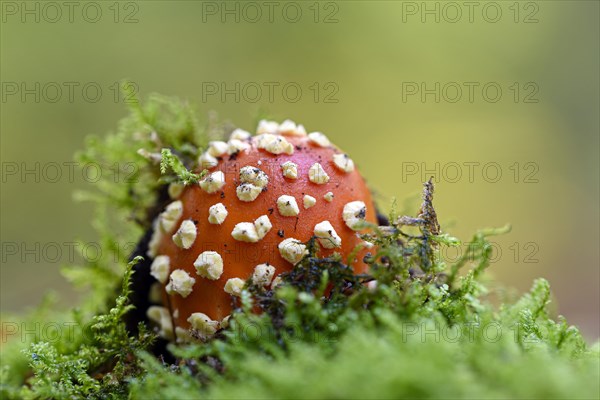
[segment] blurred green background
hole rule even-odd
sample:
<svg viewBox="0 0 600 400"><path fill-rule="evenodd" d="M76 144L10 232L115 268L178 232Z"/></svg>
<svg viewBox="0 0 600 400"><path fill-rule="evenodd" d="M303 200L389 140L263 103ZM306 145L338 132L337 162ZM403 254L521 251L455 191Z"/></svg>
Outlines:
<svg viewBox="0 0 600 400"><path fill-rule="evenodd" d="M70 262L70 245L76 238L90 244L91 258L94 250L90 205L73 203L72 191L88 186L78 169L71 180L69 163L88 133L102 134L115 129L118 119L127 113L125 101L117 96L115 83L126 77L134 82L142 97L154 92L190 99L203 117L212 111L250 131L257 114L263 111L304 124L309 131L320 130L351 155L378 195L379 207L388 211L394 196L400 205L420 192L422 180L433 174L437 179L436 205L444 230L466 241L476 229L512 223L513 232L497 239L497 255L490 274L521 292L529 287L534 277L547 276L554 289L556 309L593 340L600 336L599 249L599 1L475 2L470 10L463 2L342 1L338 2L195 2L191 1L77 2L70 9L61 2L2 2L2 7L1 46L1 147L2 169L1 212L1 311L21 311L38 303L48 289L56 289L70 305L77 296L59 274L60 265Z"/></svg>

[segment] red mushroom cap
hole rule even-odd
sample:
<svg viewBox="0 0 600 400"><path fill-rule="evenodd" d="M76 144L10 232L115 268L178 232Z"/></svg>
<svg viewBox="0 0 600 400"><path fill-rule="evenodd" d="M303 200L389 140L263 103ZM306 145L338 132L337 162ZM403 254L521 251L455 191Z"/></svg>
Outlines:
<svg viewBox="0 0 600 400"><path fill-rule="evenodd" d="M287 121L282 124L260 121L258 136L250 137L245 131L235 130L229 142L212 142L199 161L203 167L210 167L209 172L199 184L185 187L179 194L176 189L169 192L176 197L157 220L150 251L153 257L152 274L162 283L166 309L152 306L148 316L162 325L162 335L172 336L171 320L175 323L177 337L184 337L190 327L203 335L211 335L231 312L231 295L238 295L244 282L252 276L255 283L267 286L281 273L292 270L295 264L305 253L303 244L316 235L320 246L319 256L327 256L336 252L342 254L343 260L359 246L353 265L355 273L364 273L367 268L363 260L370 246L358 236L361 220L376 223L376 213L370 192L351 160L319 133L305 134L304 128Z"/></svg>

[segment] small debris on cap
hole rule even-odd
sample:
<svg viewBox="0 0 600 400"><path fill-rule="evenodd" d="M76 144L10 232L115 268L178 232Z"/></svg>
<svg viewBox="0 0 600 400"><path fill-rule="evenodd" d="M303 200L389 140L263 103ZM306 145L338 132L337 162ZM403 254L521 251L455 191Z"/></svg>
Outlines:
<svg viewBox="0 0 600 400"><path fill-rule="evenodd" d="M334 196L333 192L329 191L322 197L328 202L332 202L334 198Z"/></svg>
<svg viewBox="0 0 600 400"><path fill-rule="evenodd" d="M209 212L208 221L211 224L215 224L219 225L223 223L228 215L228 212L225 206L221 203L217 203L209 208Z"/></svg>
<svg viewBox="0 0 600 400"><path fill-rule="evenodd" d="M272 279L275 272L275 268L267 263L263 263L256 266L253 273L252 277L252 281L255 285L260 286L268 286L271 282Z"/></svg>
<svg viewBox="0 0 600 400"><path fill-rule="evenodd" d="M320 163L314 163L309 169L309 180L314 183L319 184L323 184L327 183L330 179L330 178L323 168Z"/></svg>
<svg viewBox="0 0 600 400"><path fill-rule="evenodd" d="M197 333L204 338L209 337L215 334L219 327L219 322L213 320L205 314L200 312L196 312L191 314L187 320L190 324L193 330Z"/></svg>
<svg viewBox="0 0 600 400"><path fill-rule="evenodd" d="M281 256L286 260L294 265L301 261L304 256L308 254L307 246L295 238L288 238L279 243L278 248Z"/></svg>
<svg viewBox="0 0 600 400"><path fill-rule="evenodd" d="M193 290L193 286L196 280L190 276L187 272L181 269L177 269L172 272L169 279L169 282L165 288L168 294L172 294L177 293L184 298L188 296Z"/></svg>
<svg viewBox="0 0 600 400"><path fill-rule="evenodd" d="M202 190L210 194L214 193L223 188L225 184L225 174L221 171L217 171L210 174L202 180L199 184Z"/></svg>
<svg viewBox="0 0 600 400"><path fill-rule="evenodd" d="M193 221L188 219L183 221L180 226L178 230L172 237L173 242L180 248L189 249L193 244L196 238L197 234L197 230L196 226Z"/></svg>
<svg viewBox="0 0 600 400"><path fill-rule="evenodd" d="M193 265L196 268L197 274L204 278L212 280L216 280L220 278L223 272L223 260L220 254L214 251L203 251L197 258Z"/></svg>
<svg viewBox="0 0 600 400"><path fill-rule="evenodd" d="M245 283L242 279L238 278L232 278L227 280L224 287L224 291L229 294L235 296L241 296L242 291L244 287Z"/></svg>
<svg viewBox="0 0 600 400"><path fill-rule="evenodd" d="M346 173L350 173L350 172L354 171L354 164L353 159L349 158L347 154L336 154L334 155L333 156L333 161L335 166L340 170Z"/></svg>
<svg viewBox="0 0 600 400"><path fill-rule="evenodd" d="M281 163L281 167L283 172L283 176L290 179L297 179L298 175L297 164L294 163L290 161L288 161L282 164Z"/></svg>
<svg viewBox="0 0 600 400"><path fill-rule="evenodd" d="M279 212L282 216L297 216L299 213L299 208L295 199L293 196L285 195L281 195L277 200L277 205Z"/></svg>
<svg viewBox="0 0 600 400"><path fill-rule="evenodd" d="M170 269L170 260L169 256L163 255L158 255L153 261L150 267L151 272L150 273L155 279L164 284L167 280L169 275Z"/></svg>
<svg viewBox="0 0 600 400"><path fill-rule="evenodd" d="M303 200L303 204L305 209L307 209L315 205L316 203L316 199L313 197L309 195L304 195Z"/></svg>
<svg viewBox="0 0 600 400"><path fill-rule="evenodd" d="M344 205L342 216L344 221L349 228L356 231L361 229L360 225L364 220L366 216L366 206L364 202L360 201L353 201Z"/></svg>
<svg viewBox="0 0 600 400"><path fill-rule="evenodd" d="M314 230L314 234L317 238L319 242L324 248L329 249L341 247L341 239L329 221L323 221L315 225Z"/></svg>
<svg viewBox="0 0 600 400"><path fill-rule="evenodd" d="M328 138L323 133L319 132L313 132L308 134L308 138L310 142L320 147L327 147L331 144Z"/></svg>

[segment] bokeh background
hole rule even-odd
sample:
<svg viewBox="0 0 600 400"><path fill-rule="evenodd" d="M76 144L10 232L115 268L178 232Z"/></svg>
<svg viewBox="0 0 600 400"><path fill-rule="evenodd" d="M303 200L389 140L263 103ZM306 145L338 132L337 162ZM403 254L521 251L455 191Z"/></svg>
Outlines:
<svg viewBox="0 0 600 400"><path fill-rule="evenodd" d="M599 250L599 1L475 2L471 9L459 2L346 1L330 2L195 2L191 1L75 2L72 9L59 2L2 2L1 38L1 242L1 312L21 312L37 304L49 289L60 292L65 304L75 304L77 296L59 274L60 265L70 263L70 245L76 238L93 244L90 205L73 203L72 192L90 185L77 169L71 178L69 164L75 151L82 148L86 134L103 134L116 128L117 121L127 113L125 100L117 95L116 83L125 77L133 81L142 98L153 92L189 99L203 117L212 111L251 131L258 114L265 112L302 123L310 130L320 130L351 155L378 195L379 206L386 211L395 197L400 210L416 211L421 182L432 174L437 178L436 205L444 230L466 241L476 229L512 223L512 232L496 239L497 251L490 275L519 292L528 289L535 277L544 276L553 284L555 311L566 316L570 323L579 325L591 341L600 335Z"/></svg>

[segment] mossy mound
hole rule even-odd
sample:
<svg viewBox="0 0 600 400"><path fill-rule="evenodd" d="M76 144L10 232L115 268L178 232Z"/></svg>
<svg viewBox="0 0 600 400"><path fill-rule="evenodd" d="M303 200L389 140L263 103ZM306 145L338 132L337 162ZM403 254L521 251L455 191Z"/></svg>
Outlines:
<svg viewBox="0 0 600 400"><path fill-rule="evenodd" d="M164 199L164 186L175 181L191 184L199 177L189 172L201 148L232 129L228 124L199 125L188 104L153 95L144 106L134 101L130 116L121 121L118 131L101 140L93 137L79 159L106 167L105 180L92 192L78 196L96 202L95 224L106 252L92 264L65 267L65 276L89 293L75 310L56 312L50 302L20 321L31 324L66 324L74 329L53 341L29 335L2 343L1 398L174 398L551 398L598 398L600 394L600 346L588 347L577 329L559 317L555 320L549 313L550 289L545 279L535 281L529 293L517 300L506 299L503 305L495 308L487 299L490 291L482 280L493 250L487 237L505 232L507 228L478 231L467 244L467 251L457 262L447 266L440 256L440 248L459 245L459 240L441 233L433 205L433 184L425 182L422 206L415 217L390 215L388 226L372 226L368 239L377 244L378 251L370 260L370 274L355 276L341 258L318 259L312 251L285 279L286 284L273 291L248 284L227 329L220 331L213 340L189 344L166 344L145 324L136 281L144 272L145 260L124 253L120 244L140 241ZM117 173L126 174L127 180L113 178ZM258 306L264 311L259 314L250 312ZM115 170L114 165L123 165L127 170ZM152 161L162 159L161 167ZM3 316L4 321L16 319Z"/></svg>

